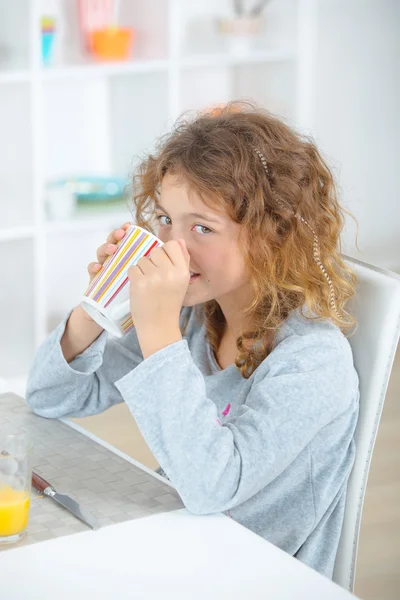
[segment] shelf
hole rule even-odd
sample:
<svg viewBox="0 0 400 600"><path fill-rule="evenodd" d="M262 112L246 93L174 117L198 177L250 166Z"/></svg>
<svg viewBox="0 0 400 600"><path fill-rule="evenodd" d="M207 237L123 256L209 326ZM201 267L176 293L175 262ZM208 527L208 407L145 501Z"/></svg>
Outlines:
<svg viewBox="0 0 400 600"><path fill-rule="evenodd" d="M134 220L129 210L125 204L118 205L99 208L79 208L75 216L69 219L61 221L47 221L45 228L47 234L52 235L67 232L85 231L96 230L111 227L117 227L122 226L125 222Z"/></svg>
<svg viewBox="0 0 400 600"><path fill-rule="evenodd" d="M125 62L98 63L90 62L73 65L64 65L42 68L39 72L44 81L71 78L84 78L101 75L111 76L115 75L166 72L170 62L166 59L150 59ZM206 54L182 57L178 64L182 69L211 67L218 66L230 66L268 62L275 62L295 60L296 56L295 51L281 50L274 51L256 51L237 56L229 53ZM29 70L0 70L0 84L8 83L31 82L33 75Z"/></svg>
<svg viewBox="0 0 400 600"><path fill-rule="evenodd" d="M4 298L0 330L7 343L0 344L0 376L8 380L16 391L24 393L26 373L31 363L34 351L49 331L79 299L87 284L87 265L96 258L96 249L112 230L129 221L135 223L130 190L121 202L76 204L75 215L61 220L50 220L46 213L47 201L46 187L49 182L72 173L94 174L115 173L131 178L131 173L138 160L153 151L155 140L170 130L171 122L186 110L198 110L244 96L273 109L291 111L297 100L297 61L302 68L305 56L303 44L297 45L297 0L276 1L268 11L265 33L243 54L237 54L215 27L216 0L198 2L125 0L121 5L120 21L135 29L134 52L128 61L101 62L84 52L75 3L68 0L17 0L0 0L0 88L2 151L0 179L4 204L0 221L0 247L6 252L2 278L9 293ZM60 25L50 65L41 64L41 43L37 22L45 5L53 4L55 18ZM18 314L18 320L8 318L8 314Z"/></svg>
<svg viewBox="0 0 400 600"><path fill-rule="evenodd" d="M241 55L237 55L226 53L208 54L189 56L182 59L181 64L182 68L186 69L191 68L200 68L222 66L230 66L269 62L276 62L296 60L296 52L289 50L277 50L275 51L255 51Z"/></svg>
<svg viewBox="0 0 400 600"><path fill-rule="evenodd" d="M143 73L166 72L168 68L168 60L154 60L141 60L125 62L95 63L91 62L73 65L69 65L57 66L44 68L40 71L41 75L45 81L69 78L77 78L81 77L85 78L94 76L105 75L109 76L116 75Z"/></svg>
<svg viewBox="0 0 400 600"><path fill-rule="evenodd" d="M17 240L22 239L27 239L34 236L34 227L16 227L14 228L4 229L0 229L0 242L5 241Z"/></svg>
<svg viewBox="0 0 400 600"><path fill-rule="evenodd" d="M0 84L15 83L27 83L31 81L31 72L26 70L0 70Z"/></svg>

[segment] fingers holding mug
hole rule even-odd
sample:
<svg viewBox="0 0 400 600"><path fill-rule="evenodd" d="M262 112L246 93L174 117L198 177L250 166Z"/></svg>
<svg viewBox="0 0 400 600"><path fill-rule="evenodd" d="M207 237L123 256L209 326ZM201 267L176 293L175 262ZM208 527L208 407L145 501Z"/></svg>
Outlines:
<svg viewBox="0 0 400 600"><path fill-rule="evenodd" d="M97 261L102 265L108 257L116 252L118 246L118 242L122 240L126 233L126 230L132 225L129 223L125 223L121 228L114 230L108 235L106 243L101 245L97 250Z"/></svg>
<svg viewBox="0 0 400 600"><path fill-rule="evenodd" d="M107 243L112 244L116 244L124 237L127 230L131 225L131 223L127 222L121 227L117 229L112 231L107 238Z"/></svg>
<svg viewBox="0 0 400 600"><path fill-rule="evenodd" d="M91 282L101 269L107 258L115 253L118 247L118 243L122 240L125 235L127 230L131 227L131 223L127 222L119 228L111 232L107 238L107 242L98 247L96 254L97 258L97 262L92 262L88 265L87 270L89 274Z"/></svg>
<svg viewBox="0 0 400 600"><path fill-rule="evenodd" d="M106 242L97 249L97 261L89 264L88 271L92 282L84 294L81 304L90 317L110 333L118 337L124 337L134 326L130 307L128 279L128 271L130 267L138 262L144 255L148 255L156 247L164 243L151 232L127 222L121 227L111 232L108 236ZM110 266L104 269L104 264Z"/></svg>
<svg viewBox="0 0 400 600"><path fill-rule="evenodd" d="M92 262L88 265L87 270L88 271L90 278L90 282L93 280L101 269L103 265L97 262Z"/></svg>

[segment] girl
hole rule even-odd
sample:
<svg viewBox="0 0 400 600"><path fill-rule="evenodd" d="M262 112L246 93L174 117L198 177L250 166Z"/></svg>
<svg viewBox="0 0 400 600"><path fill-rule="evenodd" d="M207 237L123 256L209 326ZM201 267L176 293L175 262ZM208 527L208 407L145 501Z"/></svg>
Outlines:
<svg viewBox="0 0 400 600"><path fill-rule="evenodd" d="M194 120L181 121L141 165L134 181L135 222L159 236L164 244L129 270L131 311L135 329L122 339L110 338L78 305L42 344L32 366L26 400L37 414L50 418L93 415L125 400L162 469L175 486L188 510L195 514L224 513L327 576L331 578L343 520L347 483L355 455L353 436L358 416L358 380L346 334L355 322L344 310L345 302L354 294L355 277L344 265L339 250L343 216L335 194L333 177L311 140L301 137L267 112L246 103L232 103L216 111L199 114ZM97 251L97 262L88 266L92 279L123 235L128 224L115 231Z"/></svg>

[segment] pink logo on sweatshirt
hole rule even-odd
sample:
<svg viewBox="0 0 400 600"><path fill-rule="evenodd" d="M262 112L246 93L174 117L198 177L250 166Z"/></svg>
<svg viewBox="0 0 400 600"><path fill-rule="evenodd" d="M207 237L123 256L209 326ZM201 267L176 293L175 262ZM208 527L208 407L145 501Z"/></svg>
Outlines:
<svg viewBox="0 0 400 600"><path fill-rule="evenodd" d="M230 410L231 406L231 405L229 402L228 404L222 413L223 416L227 416ZM217 418L217 421L219 425L222 425L220 420L221 419Z"/></svg>
<svg viewBox="0 0 400 600"><path fill-rule="evenodd" d="M227 416L230 410L231 406L231 405L229 402L228 404L222 413L223 416Z"/></svg>

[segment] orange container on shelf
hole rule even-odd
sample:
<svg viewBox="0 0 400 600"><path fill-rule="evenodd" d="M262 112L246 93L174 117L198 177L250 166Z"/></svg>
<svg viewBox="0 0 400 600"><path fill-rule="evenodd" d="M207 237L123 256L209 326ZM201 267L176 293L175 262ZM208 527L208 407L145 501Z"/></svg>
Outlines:
<svg viewBox="0 0 400 600"><path fill-rule="evenodd" d="M134 36L134 30L130 28L110 27L96 30L91 32L91 44L93 56L101 60L128 60L130 57L132 52Z"/></svg>

